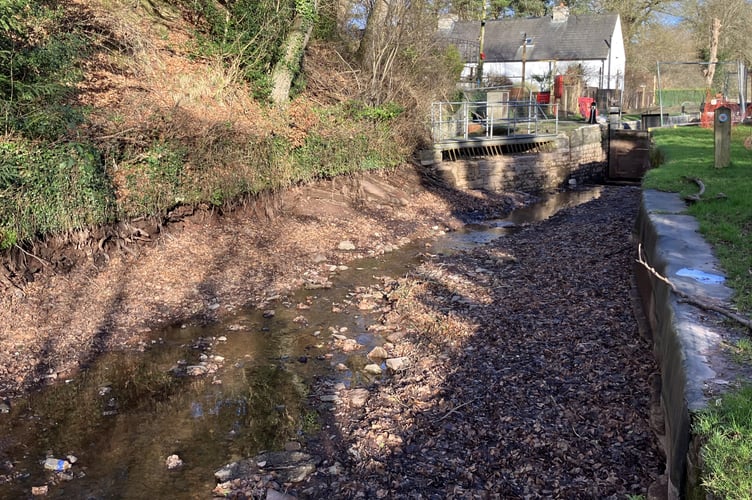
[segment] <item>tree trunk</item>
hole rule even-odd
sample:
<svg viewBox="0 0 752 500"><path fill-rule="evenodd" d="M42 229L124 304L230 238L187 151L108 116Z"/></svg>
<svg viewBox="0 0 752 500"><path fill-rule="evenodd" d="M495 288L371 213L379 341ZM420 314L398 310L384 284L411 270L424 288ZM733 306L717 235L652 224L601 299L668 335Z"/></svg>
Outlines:
<svg viewBox="0 0 752 500"><path fill-rule="evenodd" d="M279 106L284 106L288 103L290 91L293 79L299 72L304 51L308 43L314 25L312 17L318 7L318 0L309 0L309 4L313 11L308 13L296 12L292 27L283 45L283 57L276 63L272 73L272 84L271 99L273 103Z"/></svg>
<svg viewBox="0 0 752 500"><path fill-rule="evenodd" d="M711 36L708 68L705 75L706 81L706 88L711 89L716 68L717 58L719 43L721 24L721 20L713 17L711 29Z"/></svg>
<svg viewBox="0 0 752 500"><path fill-rule="evenodd" d="M388 15L389 5L387 0L374 0L372 8L368 15L366 22L365 30L358 49L358 57L364 69L371 69L375 54L383 44L379 40L384 30L384 24Z"/></svg>

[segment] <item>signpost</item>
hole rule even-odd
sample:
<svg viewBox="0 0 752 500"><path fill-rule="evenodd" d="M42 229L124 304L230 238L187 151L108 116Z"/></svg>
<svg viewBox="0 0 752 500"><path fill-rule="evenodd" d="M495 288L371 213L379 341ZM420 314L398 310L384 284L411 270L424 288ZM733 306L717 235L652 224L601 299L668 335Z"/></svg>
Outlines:
<svg viewBox="0 0 752 500"><path fill-rule="evenodd" d="M731 123L731 110L727 107L723 106L716 109L714 113L714 144L715 168L723 168L728 166L730 162Z"/></svg>

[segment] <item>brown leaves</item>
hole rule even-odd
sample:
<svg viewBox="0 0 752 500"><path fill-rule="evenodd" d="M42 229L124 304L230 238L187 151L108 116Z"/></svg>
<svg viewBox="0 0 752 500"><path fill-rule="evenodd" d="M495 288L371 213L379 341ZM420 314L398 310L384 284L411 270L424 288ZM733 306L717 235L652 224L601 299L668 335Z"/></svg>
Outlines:
<svg viewBox="0 0 752 500"><path fill-rule="evenodd" d="M630 252L626 251L638 200L638 190L627 188L606 189L601 199L565 212L491 244L466 253L428 259L390 295L399 298L385 317L386 326L410 327L400 347L417 362L415 368L377 388L362 413L350 413L338 422L339 433L350 449L357 450L357 460L349 463L346 474L360 496L380 496L387 490L392 498L433 498L516 497L595 498L643 493L665 466L648 423L649 401L648 376L654 368L650 346L640 339L630 306ZM382 465L377 473L363 465L372 457ZM398 435L403 445L390 438Z"/></svg>

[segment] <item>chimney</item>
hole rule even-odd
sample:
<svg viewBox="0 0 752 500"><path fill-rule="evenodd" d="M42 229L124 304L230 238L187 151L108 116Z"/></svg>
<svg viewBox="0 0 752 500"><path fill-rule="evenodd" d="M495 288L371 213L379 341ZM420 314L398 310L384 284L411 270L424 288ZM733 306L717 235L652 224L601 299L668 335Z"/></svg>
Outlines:
<svg viewBox="0 0 752 500"><path fill-rule="evenodd" d="M568 18L569 14L569 8L563 3L561 3L553 8L552 21L556 23L562 22L566 22Z"/></svg>

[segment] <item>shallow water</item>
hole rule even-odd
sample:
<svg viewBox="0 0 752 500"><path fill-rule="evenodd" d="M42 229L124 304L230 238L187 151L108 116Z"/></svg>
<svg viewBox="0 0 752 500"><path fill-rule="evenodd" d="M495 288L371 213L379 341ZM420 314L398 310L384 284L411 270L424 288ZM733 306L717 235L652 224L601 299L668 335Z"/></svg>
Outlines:
<svg viewBox="0 0 752 500"><path fill-rule="evenodd" d="M698 282L708 284L721 284L725 282L725 276L705 272L697 269L687 268L681 268L676 273L677 276L688 277L693 279Z"/></svg>
<svg viewBox="0 0 752 500"><path fill-rule="evenodd" d="M418 242L382 256L355 262L335 276L329 289L303 290L272 305L275 314L270 317L260 310L242 310L221 324L204 327L185 325L157 332L145 353L106 353L73 379L55 384L22 400L15 400L10 413L0 415L0 498L28 498L33 486L49 485L48 498L207 498L215 483L213 472L224 464L269 450L281 449L286 442L301 438L301 431L316 429L315 414L308 405L309 389L317 378L337 379L349 386L365 385L372 377L361 372L371 348L384 342L380 335L369 331L369 326L378 323L378 313L358 310L354 305L356 287L368 287L384 276L400 277L422 260L427 242ZM590 201L600 195L600 187L555 194L504 219L484 221L430 241L430 253L459 253L503 236L525 224L546 219L559 210ZM48 454L62 459L71 454L78 459L65 475L43 470L43 463ZM330 348L333 331L354 339L367 346L353 354ZM184 375L186 367L202 362L216 362L217 372L196 377ZM164 460L177 453L184 466L169 471ZM332 369L339 362L351 368L342 372Z"/></svg>

